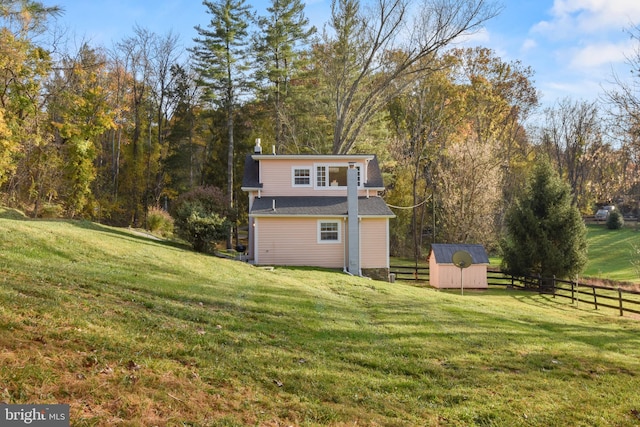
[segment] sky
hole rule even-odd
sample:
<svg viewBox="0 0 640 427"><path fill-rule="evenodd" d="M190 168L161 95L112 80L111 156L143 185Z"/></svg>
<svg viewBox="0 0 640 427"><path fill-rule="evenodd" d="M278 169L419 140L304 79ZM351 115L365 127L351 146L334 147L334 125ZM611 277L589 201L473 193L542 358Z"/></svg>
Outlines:
<svg viewBox="0 0 640 427"><path fill-rule="evenodd" d="M630 78L630 68L625 60L635 51L628 31L631 27L640 25L640 0L498 0L502 6L501 14L486 23L483 29L469 38L465 43L471 46L480 45L491 49L506 62L518 61L534 70L534 85L540 91L542 107L548 107L565 98L589 101L598 99L605 89L611 88L614 74L623 79ZM164 36L170 31L179 35L183 45L189 46L196 33L194 26L199 25L206 27L210 17L201 1L197 0L60 0L56 1L40 0L47 5L59 5L65 12L57 20L58 24L67 28L76 40L89 40L90 44L110 47L116 42L133 35L133 28L137 25ZM315 27L322 28L329 18L331 0L307 0L305 13ZM259 13L263 15L270 0L246 0Z"/></svg>

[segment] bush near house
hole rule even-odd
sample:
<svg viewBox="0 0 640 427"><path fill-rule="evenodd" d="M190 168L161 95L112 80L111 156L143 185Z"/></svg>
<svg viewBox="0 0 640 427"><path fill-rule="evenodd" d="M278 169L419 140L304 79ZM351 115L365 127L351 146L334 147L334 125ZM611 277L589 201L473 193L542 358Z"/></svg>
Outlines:
<svg viewBox="0 0 640 427"><path fill-rule="evenodd" d="M180 196L174 205L173 214L177 234L191 244L197 252L211 253L215 248L215 242L226 239L230 233L231 221L235 216L228 206L227 198L218 187L208 186L210 187L199 187Z"/></svg>

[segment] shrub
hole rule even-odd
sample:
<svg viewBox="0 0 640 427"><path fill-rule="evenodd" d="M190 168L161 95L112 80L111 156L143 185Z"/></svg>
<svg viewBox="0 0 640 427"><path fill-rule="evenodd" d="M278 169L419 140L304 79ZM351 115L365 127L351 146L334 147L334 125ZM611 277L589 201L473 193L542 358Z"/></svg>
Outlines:
<svg viewBox="0 0 640 427"><path fill-rule="evenodd" d="M174 220L169 213L157 207L153 207L148 211L147 218L147 225L149 230L153 233L157 233L164 237L169 237L173 234L174 224Z"/></svg>
<svg viewBox="0 0 640 427"><path fill-rule="evenodd" d="M211 252L215 247L216 242L227 238L229 234L230 222L235 217L228 207L227 199L218 187L199 187L182 195L177 199L172 212L175 220L175 227L178 235L188 241L197 252Z"/></svg>
<svg viewBox="0 0 640 427"><path fill-rule="evenodd" d="M621 214L617 211L613 211L611 212L610 212L609 216L606 222L606 227L613 230L622 228L624 224L624 220Z"/></svg>
<svg viewBox="0 0 640 427"><path fill-rule="evenodd" d="M63 217L64 213L64 209L61 205L52 203L44 203L41 207L38 213L38 217L47 219L58 218Z"/></svg>
<svg viewBox="0 0 640 427"><path fill-rule="evenodd" d="M186 219L182 229L184 238L190 242L195 251L209 253L214 251L216 242L225 239L228 235L230 223L224 218L215 213L203 214L197 211L193 211L190 216Z"/></svg>

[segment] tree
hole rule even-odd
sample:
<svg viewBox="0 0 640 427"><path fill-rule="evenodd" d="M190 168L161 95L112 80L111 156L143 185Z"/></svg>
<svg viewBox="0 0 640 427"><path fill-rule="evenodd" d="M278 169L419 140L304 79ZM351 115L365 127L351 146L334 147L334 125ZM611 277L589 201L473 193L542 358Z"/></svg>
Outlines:
<svg viewBox="0 0 640 427"><path fill-rule="evenodd" d="M561 177L565 178L571 187L578 207L587 211L591 211L591 205L590 194L586 190L589 178L594 171L594 160L599 157L604 148L603 132L596 102L579 102L563 99L553 108L545 109L545 121L542 133L542 144L548 155L553 159Z"/></svg>
<svg viewBox="0 0 640 427"><path fill-rule="evenodd" d="M41 2L26 0L1 0L0 5L0 185L6 184L15 199L29 198L39 192L39 181L37 173L32 173L40 165L50 141L44 130L48 128L44 116L44 105L45 101L43 83L51 69L52 63L50 52L35 42L35 36L44 30L47 18L60 14L59 7L46 7Z"/></svg>
<svg viewBox="0 0 640 427"><path fill-rule="evenodd" d="M76 58L67 58L62 62L62 66L49 85L51 93L48 105L52 124L57 132L57 140L64 158L64 184L62 190L68 213L72 216L82 212L93 195L91 186L96 176L95 160L98 146L96 139L107 130L115 127L112 113L107 106L105 90L100 80L104 65L104 57L84 44L80 49Z"/></svg>
<svg viewBox="0 0 640 427"><path fill-rule="evenodd" d="M394 99L389 105L389 117L395 140L391 145L391 152L396 164L395 180L388 190L386 200L396 205L414 208L400 210L394 223L392 235L392 243L397 246L403 245L405 250L413 247L413 257L417 261L422 255L423 237L426 231L431 235L431 242L435 242L435 227L431 220L431 227L427 227L428 213L429 205L433 214L433 198L435 194L435 165L443 148L462 120L461 116L463 93L454 84L451 78L452 64L444 58L435 72L416 73L410 90Z"/></svg>
<svg viewBox="0 0 640 427"><path fill-rule="evenodd" d="M334 124L332 151L335 155L349 152L371 119L393 99L411 84L411 76L431 69L436 65L427 59L436 59L438 51L460 37L478 30L483 23L497 14L498 8L486 0L441 0L427 1L414 16L413 22L409 22L411 11L406 0L379 0L372 5L370 17L363 13L358 0L333 0L330 24L333 32L324 31L323 40L324 48L316 50L320 56L318 61L329 91L333 115L330 120Z"/></svg>
<svg viewBox="0 0 640 427"><path fill-rule="evenodd" d="M631 200L629 204L634 206L636 215L640 215L640 23L628 31L635 46L634 51L627 59L631 74L631 78L623 79L614 74L615 87L605 93L605 100L610 108L609 112L618 134L622 136L622 150L624 158L623 173L622 172L624 189Z"/></svg>
<svg viewBox="0 0 640 427"><path fill-rule="evenodd" d="M207 12L212 17L207 29L196 26L199 37L194 39L196 46L191 50L195 60L195 69L199 72L201 84L206 88L205 95L225 112L226 117L227 145L227 191L230 207L234 207L234 112L240 100L242 92L246 90L249 85L249 80L247 75L248 65L248 27L252 19L249 12L250 6L245 4L244 0L221 0L214 2L205 0L203 4L208 7Z"/></svg>
<svg viewBox="0 0 640 427"><path fill-rule="evenodd" d="M254 38L254 46L257 62L256 73L257 81L267 81L266 87L262 91L266 99L272 107L272 118L274 125L275 143L279 146L284 142L289 113L286 107L286 102L292 88L291 80L301 73L302 56L299 51L307 45L309 38L317 31L314 26L309 27L309 21L304 15L304 4L299 0L271 0L271 6L267 8L270 16L258 18L258 25L261 31Z"/></svg>
<svg viewBox="0 0 640 427"><path fill-rule="evenodd" d="M176 105L170 123L170 131L167 136L168 153L165 159L163 168L168 176L165 191L170 198L174 198L180 194L189 190L201 183L204 157L204 136L202 132L196 132L197 117L199 109L200 96L199 89L195 82L196 77L190 69L177 65L171 68L174 83L170 90L170 96L176 100Z"/></svg>
<svg viewBox="0 0 640 427"><path fill-rule="evenodd" d="M509 209L506 216L506 235L502 242L503 261L502 266L503 271L516 276L537 275L544 278L559 277L572 277L582 271L587 261L586 227L577 208L573 203L570 186L555 173L547 159L537 162L529 179L526 191L521 194Z"/></svg>

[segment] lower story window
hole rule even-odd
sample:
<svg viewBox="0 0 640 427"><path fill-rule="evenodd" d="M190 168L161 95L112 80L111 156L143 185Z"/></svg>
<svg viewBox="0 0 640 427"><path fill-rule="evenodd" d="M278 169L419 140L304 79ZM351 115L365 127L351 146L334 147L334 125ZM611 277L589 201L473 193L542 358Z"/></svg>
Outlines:
<svg viewBox="0 0 640 427"><path fill-rule="evenodd" d="M320 243L331 243L340 242L340 225L339 221L318 221L318 239Z"/></svg>

